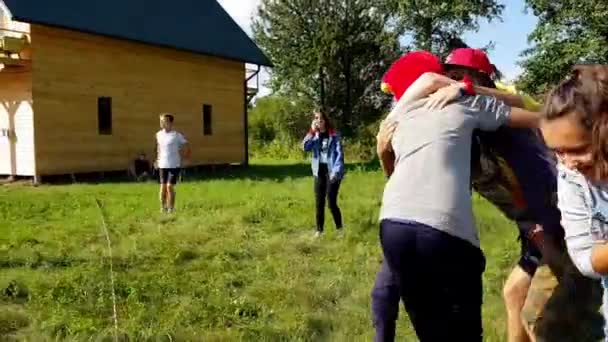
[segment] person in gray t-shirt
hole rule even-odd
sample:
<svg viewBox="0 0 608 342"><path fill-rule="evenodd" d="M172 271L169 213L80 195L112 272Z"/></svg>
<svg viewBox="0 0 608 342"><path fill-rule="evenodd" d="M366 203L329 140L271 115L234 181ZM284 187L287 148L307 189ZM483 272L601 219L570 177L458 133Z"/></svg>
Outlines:
<svg viewBox="0 0 608 342"><path fill-rule="evenodd" d="M485 260L481 251L472 211L470 181L471 138L474 129L494 130L504 124L519 126L535 126L539 119L539 114L508 107L503 102L487 96L463 96L460 85L444 88L427 99L411 102L412 96L402 96L379 133L378 152L384 167L390 178L385 188L380 216L381 222L381 243L388 266L397 279L401 296L420 341L453 340L482 341L481 306L482 291L481 276L485 267ZM426 74L406 89L414 94L426 95L442 87L456 82L442 76ZM422 65L411 65L420 62L415 58L402 65L404 73L418 72L414 79L424 73L429 60L427 55ZM435 103L443 104L445 99L459 99L442 109L431 109Z"/></svg>
<svg viewBox="0 0 608 342"><path fill-rule="evenodd" d="M397 126L392 139L392 147L395 154L395 170L386 185L379 219L406 220L414 221L428 225L469 242L479 248L479 241L475 227L471 202L470 179L471 139L473 132L477 128L488 131L495 130L509 120L511 109L502 102L492 97L478 95L463 98L441 110L428 110L424 106L428 100L420 100L405 108L403 113L396 118Z"/></svg>

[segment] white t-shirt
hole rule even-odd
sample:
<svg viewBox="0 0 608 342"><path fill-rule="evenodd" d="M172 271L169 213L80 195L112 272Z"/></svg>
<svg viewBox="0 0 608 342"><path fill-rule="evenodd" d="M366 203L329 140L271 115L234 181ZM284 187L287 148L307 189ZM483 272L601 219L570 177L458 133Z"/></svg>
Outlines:
<svg viewBox="0 0 608 342"><path fill-rule="evenodd" d="M319 137L321 141L320 162L324 164L328 164L328 159L329 139L329 134L327 133L321 133L320 132Z"/></svg>
<svg viewBox="0 0 608 342"><path fill-rule="evenodd" d="M181 157L179 151L182 146L188 142L181 133L174 131L165 132L165 130L161 130L156 133L156 137L158 148L158 168L162 169L179 168L181 165Z"/></svg>

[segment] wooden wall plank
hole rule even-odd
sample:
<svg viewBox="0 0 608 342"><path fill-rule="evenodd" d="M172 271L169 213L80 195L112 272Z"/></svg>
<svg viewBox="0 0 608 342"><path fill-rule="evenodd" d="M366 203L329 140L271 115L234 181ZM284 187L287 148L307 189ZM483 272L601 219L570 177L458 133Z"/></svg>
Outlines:
<svg viewBox="0 0 608 342"><path fill-rule="evenodd" d="M245 144L243 114L244 103L243 88L245 68L243 63L125 41L32 24L31 30L33 55L32 60L35 135L37 170L38 174L51 174L117 170L126 168L130 159L142 150L152 155L155 142L154 135L159 128L159 113L169 112L175 115L177 129L185 134L193 149L192 165L211 163L241 163L245 161ZM98 135L97 127L97 99L102 96L112 97L113 132L111 136ZM204 137L202 126L202 104L211 104L213 108L213 135Z"/></svg>

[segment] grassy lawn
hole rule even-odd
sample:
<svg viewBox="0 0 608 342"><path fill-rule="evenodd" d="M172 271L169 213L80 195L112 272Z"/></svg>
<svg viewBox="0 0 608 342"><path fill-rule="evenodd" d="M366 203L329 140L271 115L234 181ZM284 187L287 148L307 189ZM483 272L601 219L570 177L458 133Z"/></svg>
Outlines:
<svg viewBox="0 0 608 342"><path fill-rule="evenodd" d="M344 239L336 238L328 211L327 233L319 242L312 239L314 224L313 186L308 163L283 164L263 163L250 168L194 177L187 175L184 183L178 186L177 214L169 216L159 214L156 183L118 183L59 185L34 187L19 185L0 186L0 340L83 340L112 339L114 328L110 264L113 268L119 337L129 336L133 340L275 341L280 340L311 341L370 341L373 335L370 314L370 290L382 258L378 238L377 217L384 180L379 171L352 164L339 196L347 231ZM475 197L476 212L486 258L484 320L486 341L504 341L505 319L501 299L502 283L519 254L515 228L485 202ZM401 339L414 336L402 309L398 330ZM105 218L113 253L110 259L103 223Z"/></svg>

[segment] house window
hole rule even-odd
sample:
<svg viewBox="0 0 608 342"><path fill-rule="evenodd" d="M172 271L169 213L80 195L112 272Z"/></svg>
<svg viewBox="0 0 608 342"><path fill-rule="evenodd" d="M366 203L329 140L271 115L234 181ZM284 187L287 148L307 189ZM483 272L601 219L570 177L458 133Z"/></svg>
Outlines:
<svg viewBox="0 0 608 342"><path fill-rule="evenodd" d="M98 97L98 131L100 135L112 135L112 97Z"/></svg>
<svg viewBox="0 0 608 342"><path fill-rule="evenodd" d="M207 104L206 104L204 105L203 106L203 134L206 135L212 135L212 106Z"/></svg>

